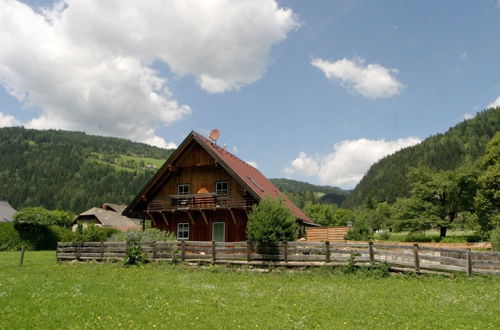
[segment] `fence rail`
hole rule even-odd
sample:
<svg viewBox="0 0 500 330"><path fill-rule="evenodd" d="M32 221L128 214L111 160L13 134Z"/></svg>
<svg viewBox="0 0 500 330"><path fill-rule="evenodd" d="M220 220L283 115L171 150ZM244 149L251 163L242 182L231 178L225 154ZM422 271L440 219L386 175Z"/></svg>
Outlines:
<svg viewBox="0 0 500 330"><path fill-rule="evenodd" d="M256 265L279 266L328 266L345 264L353 254L357 264L374 264L378 262L388 262L392 267L416 271L452 271L465 272L469 275L476 273L500 275L500 252L474 252L469 249L458 249L426 247L422 247L417 244L407 245L368 243L294 242L284 242L274 245L260 245L247 242L170 241L165 242L141 242L137 243L117 242L85 242L57 243L57 261L74 260L119 260L125 258L127 249L134 244L138 245L151 261L191 261Z"/></svg>

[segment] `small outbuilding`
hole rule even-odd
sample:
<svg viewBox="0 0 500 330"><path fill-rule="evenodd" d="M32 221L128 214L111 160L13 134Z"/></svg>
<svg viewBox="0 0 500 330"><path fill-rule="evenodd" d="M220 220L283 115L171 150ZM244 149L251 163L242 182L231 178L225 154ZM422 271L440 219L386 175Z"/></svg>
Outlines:
<svg viewBox="0 0 500 330"><path fill-rule="evenodd" d="M108 227L115 228L121 231L126 231L130 229L141 229L141 226L129 218L120 214L117 210L123 209L126 207L120 205L105 203L102 208L94 207L76 216L72 223L72 231L77 231L78 223L82 223L84 229L91 223L98 227Z"/></svg>
<svg viewBox="0 0 500 330"><path fill-rule="evenodd" d="M13 221L13 217L16 212L16 210L6 201L0 201L0 222L11 222Z"/></svg>

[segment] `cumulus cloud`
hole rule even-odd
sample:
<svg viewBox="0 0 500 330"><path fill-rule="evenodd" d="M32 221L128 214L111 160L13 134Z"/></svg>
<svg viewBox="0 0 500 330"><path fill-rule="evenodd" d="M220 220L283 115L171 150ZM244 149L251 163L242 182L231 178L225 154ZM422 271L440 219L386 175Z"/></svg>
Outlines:
<svg viewBox="0 0 500 330"><path fill-rule="evenodd" d="M365 64L365 59L357 58L351 59L346 58L333 62L325 60L319 58L315 58L311 61L311 65L321 70L327 79L340 81L341 85L345 88L366 97L375 99L380 98L388 98L399 94L405 86L392 75L400 72L396 69L389 69L378 64Z"/></svg>
<svg viewBox="0 0 500 330"><path fill-rule="evenodd" d="M364 138L353 140L345 140L335 144L333 148L333 152L322 156L319 155L312 157L301 151L298 157L292 161L290 165L285 169L285 173L289 175L302 175L316 177L323 184L338 186L345 188L352 188L359 182L372 164L384 157L406 147L418 144L421 140L415 137L410 137L389 141L383 140L372 140Z"/></svg>
<svg viewBox="0 0 500 330"><path fill-rule="evenodd" d="M290 175L296 173L302 173L308 176L313 176L319 173L320 167L317 160L310 156L309 156L304 152L300 152L298 157L292 161L290 165L284 170L286 174Z"/></svg>
<svg viewBox="0 0 500 330"><path fill-rule="evenodd" d="M4 127L17 126L21 125L21 122L17 120L16 119L14 116L3 114L5 113L0 112L0 127Z"/></svg>
<svg viewBox="0 0 500 330"><path fill-rule="evenodd" d="M167 142L155 134L160 125L169 125L192 114L190 107L177 102L168 87L169 81L151 68L155 61L165 62L174 74L195 76L201 88L211 93L225 92L256 81L265 73L269 49L276 43L281 41L298 25L291 9L280 8L274 0L254 1L250 0L234 1L226 0L208 1L186 0L169 1L153 0L145 2L129 0L67 0L48 8L34 10L26 4L12 0L0 0L0 82L9 93L27 106L38 110L41 114L26 125L30 127L75 129L97 134L118 136L166 147Z"/></svg>
<svg viewBox="0 0 500 330"><path fill-rule="evenodd" d="M487 108L491 108L500 107L500 96L498 97L491 103L487 105Z"/></svg>

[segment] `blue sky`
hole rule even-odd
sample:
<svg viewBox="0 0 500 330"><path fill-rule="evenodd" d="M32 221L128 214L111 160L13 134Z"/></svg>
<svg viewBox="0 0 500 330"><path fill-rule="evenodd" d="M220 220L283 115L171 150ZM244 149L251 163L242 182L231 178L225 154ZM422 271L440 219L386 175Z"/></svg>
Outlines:
<svg viewBox="0 0 500 330"><path fill-rule="evenodd" d="M391 152L447 129L491 105L500 105L500 1L277 1L212 1L200 8L200 2L186 1L180 4L153 1L145 8L128 1L110 1L107 6L94 0L68 1L64 5L41 1L25 1L32 9L15 1L0 0L4 15L0 14L0 43L9 46L0 51L0 126L22 125L38 128L58 128L85 131L92 134L119 136L159 145L179 144L192 129L207 135L213 127L221 130L219 142L244 160L252 162L268 177L288 177L316 183L352 188L373 162Z"/></svg>

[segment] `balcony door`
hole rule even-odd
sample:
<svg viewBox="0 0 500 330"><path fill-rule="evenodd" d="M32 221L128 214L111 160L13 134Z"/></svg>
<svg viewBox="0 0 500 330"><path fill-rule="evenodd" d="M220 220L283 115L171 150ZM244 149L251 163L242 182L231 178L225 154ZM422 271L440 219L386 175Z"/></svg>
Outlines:
<svg viewBox="0 0 500 330"><path fill-rule="evenodd" d="M223 222L216 222L212 223L212 240L218 242L224 242L225 240L225 223Z"/></svg>

